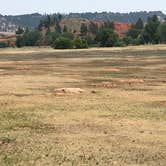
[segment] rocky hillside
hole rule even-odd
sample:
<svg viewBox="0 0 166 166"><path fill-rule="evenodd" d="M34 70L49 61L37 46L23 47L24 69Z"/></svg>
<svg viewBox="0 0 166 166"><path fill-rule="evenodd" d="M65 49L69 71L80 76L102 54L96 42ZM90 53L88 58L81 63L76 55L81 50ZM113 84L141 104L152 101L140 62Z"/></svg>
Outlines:
<svg viewBox="0 0 166 166"><path fill-rule="evenodd" d="M88 27L89 27L91 23L95 24L100 28L103 24L104 26L104 22L102 21L96 21L85 19L70 18L68 19L63 19L60 24L62 29L64 28L64 26L68 27L68 29L72 31L73 34L74 30L76 34L79 34L80 33L81 25L84 24ZM124 37L124 36L128 31L131 27L132 24L120 22L114 22L114 30L119 36L120 37Z"/></svg>
<svg viewBox="0 0 166 166"><path fill-rule="evenodd" d="M96 27L100 27L105 23L101 21L96 21L80 18L64 18L60 23L61 28L63 31L64 27L65 26L66 26L68 30L72 32L72 33L79 34L80 32L80 31L82 24L86 25L88 28L92 22L93 23L96 25L98 26Z"/></svg>

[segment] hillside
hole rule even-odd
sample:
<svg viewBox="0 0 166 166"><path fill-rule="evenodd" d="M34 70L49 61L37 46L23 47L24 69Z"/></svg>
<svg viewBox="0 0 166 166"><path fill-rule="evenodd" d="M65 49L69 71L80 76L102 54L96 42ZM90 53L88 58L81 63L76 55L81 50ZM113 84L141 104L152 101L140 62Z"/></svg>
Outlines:
<svg viewBox="0 0 166 166"><path fill-rule="evenodd" d="M43 15L36 13L35 13L33 14L18 15L14 16L10 15L6 16L0 15L0 31L6 31L11 32L16 30L18 26L25 27L23 28L29 27L27 28L34 29L39 24L40 20L46 19L44 18L47 16Z"/></svg>
<svg viewBox="0 0 166 166"><path fill-rule="evenodd" d="M0 15L0 32L11 32L15 31L16 27L17 29L17 24L13 22L12 22L5 17L6 16Z"/></svg>
<svg viewBox="0 0 166 166"><path fill-rule="evenodd" d="M61 20L60 25L61 29L63 30L65 26L66 26L69 32L73 33L76 37L80 35L81 35L80 29L81 31L81 27L84 23L89 30L91 24L96 25L96 27L100 28L100 27L104 25L105 22L103 21L97 21L91 20L80 18L65 18ZM120 38L124 37L125 35L131 27L132 24L120 22L114 22L114 31L118 34ZM50 29L53 33L55 30L56 25L54 25L50 27ZM47 29L43 29L43 30L44 35L47 31ZM88 34L91 35L91 33Z"/></svg>
<svg viewBox="0 0 166 166"><path fill-rule="evenodd" d="M88 28L92 22L93 23L96 25L98 26L96 27L100 27L105 23L101 21L94 21L86 19L80 18L64 18L66 19L62 19L62 21L60 23L61 29L63 29L65 25L67 27L69 31L72 31L70 32L77 34L75 35L80 34L81 25L83 24L87 26Z"/></svg>
<svg viewBox="0 0 166 166"><path fill-rule="evenodd" d="M118 34L120 38L123 38L131 27L133 25L129 23L118 22L114 22L114 31Z"/></svg>
<svg viewBox="0 0 166 166"><path fill-rule="evenodd" d="M160 20L163 21L166 16L165 15L165 14L160 11L154 11L150 12L139 12L121 13L104 12L100 13L72 13L63 15L64 18L82 18L90 20L99 21L110 21L119 22L130 23L134 23L138 20L139 16L144 21L146 21L148 17L150 17L154 15L157 15ZM23 28L28 27L31 29L33 29L39 24L40 20L44 20L46 17L46 15L42 15L38 13L33 13L35 14L15 15L17 16L7 15L9 16L4 15L0 15L0 31L15 31L18 26L25 27ZM54 16L56 16L56 14L51 15Z"/></svg>
<svg viewBox="0 0 166 166"><path fill-rule="evenodd" d="M160 20L163 21L166 16L165 14L160 11L149 11L151 12L142 11L140 12L137 12L123 13L104 12L100 13L97 12L93 13L89 12L90 13L71 13L68 15L66 15L66 17L73 18L84 18L92 20L101 21L113 21L129 23L136 23L136 22L140 17L145 23L148 17L152 17L153 15L157 15Z"/></svg>

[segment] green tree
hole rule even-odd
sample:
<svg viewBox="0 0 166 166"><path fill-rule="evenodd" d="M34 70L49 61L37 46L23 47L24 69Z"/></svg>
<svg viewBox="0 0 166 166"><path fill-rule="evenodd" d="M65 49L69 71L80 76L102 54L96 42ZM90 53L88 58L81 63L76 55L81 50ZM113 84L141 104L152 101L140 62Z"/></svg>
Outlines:
<svg viewBox="0 0 166 166"><path fill-rule="evenodd" d="M19 26L17 30L16 29L16 34L19 35L24 33L24 30Z"/></svg>
<svg viewBox="0 0 166 166"><path fill-rule="evenodd" d="M108 21L104 23L103 28L109 28L113 30L114 30L114 22L113 22Z"/></svg>
<svg viewBox="0 0 166 166"><path fill-rule="evenodd" d="M87 34L88 30L88 28L86 24L81 24L81 28L80 31L83 36Z"/></svg>
<svg viewBox="0 0 166 166"><path fill-rule="evenodd" d="M59 22L63 19L63 15L59 14L58 13L57 19L58 17L58 22Z"/></svg>
<svg viewBox="0 0 166 166"><path fill-rule="evenodd" d="M44 24L46 28L50 27L51 23L51 16L49 15L47 15L47 17L44 22Z"/></svg>
<svg viewBox="0 0 166 166"><path fill-rule="evenodd" d="M98 25L92 21L91 20L89 27L89 32L95 35L97 34L98 30Z"/></svg>
<svg viewBox="0 0 166 166"><path fill-rule="evenodd" d="M63 33L67 33L68 31L68 29L66 25L64 25L63 29Z"/></svg>
<svg viewBox="0 0 166 166"><path fill-rule="evenodd" d="M88 48L88 45L86 40L85 39L77 38L74 40L74 46L77 50L78 49Z"/></svg>
<svg viewBox="0 0 166 166"><path fill-rule="evenodd" d="M166 43L166 22L162 24L161 23L158 29L158 34L160 43Z"/></svg>
<svg viewBox="0 0 166 166"><path fill-rule="evenodd" d="M42 31L43 25L44 27L44 21L42 20L40 20L40 22L37 28L39 31Z"/></svg>
<svg viewBox="0 0 166 166"><path fill-rule="evenodd" d="M31 31L27 33L25 33L23 37L24 37L26 47L27 46L35 46L40 45L40 41L42 40L42 36L40 32L36 31Z"/></svg>
<svg viewBox="0 0 166 166"><path fill-rule="evenodd" d="M60 26L59 22L56 22L56 25L55 30L59 33L61 34L62 32L61 26Z"/></svg>
<svg viewBox="0 0 166 166"><path fill-rule="evenodd" d="M4 48L9 47L9 44L5 42L0 42L0 48Z"/></svg>
<svg viewBox="0 0 166 166"><path fill-rule="evenodd" d="M99 43L101 47L110 47L117 46L119 45L119 41L120 41L118 36L112 29L108 28L103 28L103 30L102 28L98 34L97 33L96 39Z"/></svg>
<svg viewBox="0 0 166 166"><path fill-rule="evenodd" d="M25 41L24 37L20 36L18 38L17 36L16 42L16 46L20 48L20 47L24 47L25 45Z"/></svg>
<svg viewBox="0 0 166 166"><path fill-rule="evenodd" d="M84 38L87 42L88 46L91 46L96 44L95 40L93 39L95 38L89 35L85 36Z"/></svg>
<svg viewBox="0 0 166 166"><path fill-rule="evenodd" d="M67 38L61 37L59 38L57 38L53 47L57 49L69 49L73 48L73 41Z"/></svg>
<svg viewBox="0 0 166 166"><path fill-rule="evenodd" d="M51 45L50 46L54 45L56 39L60 37L60 34L56 32L51 32L47 34L46 34L45 38L45 42L43 42L47 45Z"/></svg>
<svg viewBox="0 0 166 166"><path fill-rule="evenodd" d="M73 34L69 32L64 32L66 33L63 33L62 37L67 38L73 40L74 36Z"/></svg>
<svg viewBox="0 0 166 166"><path fill-rule="evenodd" d="M134 42L129 44L134 44L135 42L133 41L136 41L139 37L140 39L140 36L144 27L144 24L141 18L139 18L135 25L132 26L131 29L129 29L126 35L128 38L125 39L126 42L129 38L130 42L132 42L132 41Z"/></svg>
<svg viewBox="0 0 166 166"><path fill-rule="evenodd" d="M133 38L129 36L127 36L123 38L123 42L126 46L134 44L133 43Z"/></svg>
<svg viewBox="0 0 166 166"><path fill-rule="evenodd" d="M147 43L156 44L160 41L159 40L158 30L160 23L156 15L152 16L154 17L148 18L148 21L145 27L141 37L143 43Z"/></svg>
<svg viewBox="0 0 166 166"><path fill-rule="evenodd" d="M142 19L140 17L134 26L135 29L140 29L141 31L144 27L144 23Z"/></svg>
<svg viewBox="0 0 166 166"><path fill-rule="evenodd" d="M40 45L42 38L42 36L40 32L36 31L31 31L27 33L24 33L24 35L20 36L17 37L16 44L17 47L30 46L35 46Z"/></svg>
<svg viewBox="0 0 166 166"><path fill-rule="evenodd" d="M138 38L142 31L143 30L137 29L134 27L130 29L129 30L127 33L127 37L132 37L130 38L134 39Z"/></svg>

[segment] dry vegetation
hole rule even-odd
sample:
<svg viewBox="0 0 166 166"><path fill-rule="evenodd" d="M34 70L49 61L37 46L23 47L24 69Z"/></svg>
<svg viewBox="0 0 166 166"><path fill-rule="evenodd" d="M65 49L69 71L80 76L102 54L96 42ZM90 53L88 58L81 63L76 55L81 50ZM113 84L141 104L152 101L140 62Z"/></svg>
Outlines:
<svg viewBox="0 0 166 166"><path fill-rule="evenodd" d="M22 165L29 166L62 165L66 166L75 165L112 165L123 166L127 165L158 166L165 166L166 162L166 47L162 46L147 47L132 47L121 49L93 49L82 51L59 51L48 49L39 49L31 50L27 49L17 50L0 50L0 160L1 166Z"/></svg>

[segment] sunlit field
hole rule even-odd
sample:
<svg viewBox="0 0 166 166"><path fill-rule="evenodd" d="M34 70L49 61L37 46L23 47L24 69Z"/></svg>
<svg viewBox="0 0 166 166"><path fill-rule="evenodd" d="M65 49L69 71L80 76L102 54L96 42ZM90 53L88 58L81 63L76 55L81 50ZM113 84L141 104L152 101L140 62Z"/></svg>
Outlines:
<svg viewBox="0 0 166 166"><path fill-rule="evenodd" d="M115 48L80 50L73 50L59 51L46 48L32 48L0 50L0 166L22 165L29 166L52 166L56 165L71 166L87 165L91 166L96 165L105 166L109 165L125 166L129 165L154 166L166 166L166 46L160 45L158 46L147 46L120 48Z"/></svg>

